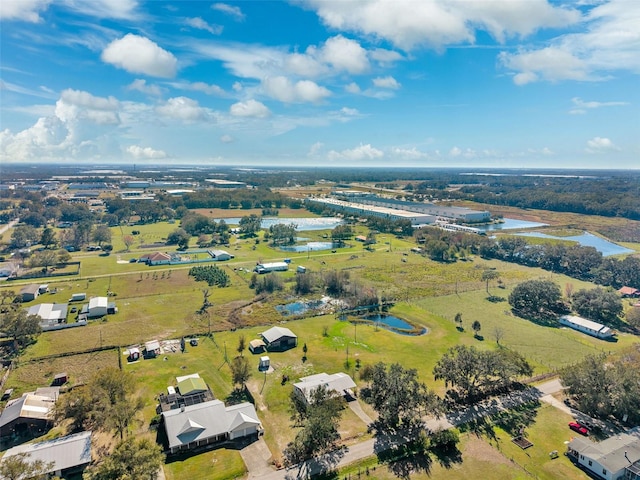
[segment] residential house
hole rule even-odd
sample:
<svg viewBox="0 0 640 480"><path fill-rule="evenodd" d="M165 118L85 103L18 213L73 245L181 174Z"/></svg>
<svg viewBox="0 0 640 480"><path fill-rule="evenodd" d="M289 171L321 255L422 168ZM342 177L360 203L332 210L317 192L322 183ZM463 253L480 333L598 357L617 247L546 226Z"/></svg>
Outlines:
<svg viewBox="0 0 640 480"><path fill-rule="evenodd" d="M22 302L27 302L35 300L40 293L40 285L35 284L31 284L23 287L20 291L19 295L21 296Z"/></svg>
<svg viewBox="0 0 640 480"><path fill-rule="evenodd" d="M640 480L640 430L636 428L624 433L612 436L601 442L596 443L585 437L576 437L569 442L567 453L569 458L597 478L608 480Z"/></svg>
<svg viewBox="0 0 640 480"><path fill-rule="evenodd" d="M23 454L27 454L30 462L41 461L48 466L47 470L43 472L61 478L67 478L68 474L80 474L91 461L91 440L92 432L82 432L42 442L30 444L24 444L8 449L5 453L0 463L16 455Z"/></svg>
<svg viewBox="0 0 640 480"><path fill-rule="evenodd" d="M299 397L303 399L308 403L311 401L314 391L321 387L325 387L329 392L333 392L337 395L350 397L354 396L352 390L357 386L352 378L346 373L339 372L334 374L321 373L300 378L300 382L294 383L294 390Z"/></svg>
<svg viewBox="0 0 640 480"><path fill-rule="evenodd" d="M261 424L254 407L251 403L247 402L227 407L221 400L213 400L202 403L184 406L180 408L162 412L162 421L166 434L168 450L172 453L190 450L196 448L260 434L262 430Z"/></svg>
<svg viewBox="0 0 640 480"><path fill-rule="evenodd" d="M632 287L624 286L618 290L622 297L640 297L640 290Z"/></svg>
<svg viewBox="0 0 640 480"><path fill-rule="evenodd" d="M273 327L261 334L264 343L268 351L283 351L295 347L297 344L297 336L292 331L287 328L281 327Z"/></svg>
<svg viewBox="0 0 640 480"><path fill-rule="evenodd" d="M39 324L42 330L45 331L58 329L60 325L65 323L67 316L68 304L64 303L61 304L47 303L33 305L27 309L27 314L31 316L32 315L39 317Z"/></svg>
<svg viewBox="0 0 640 480"><path fill-rule="evenodd" d="M170 264L172 260L171 255L163 252L154 252L156 253L146 254L139 258L139 262L148 263L146 264L152 266L155 265L163 265Z"/></svg>

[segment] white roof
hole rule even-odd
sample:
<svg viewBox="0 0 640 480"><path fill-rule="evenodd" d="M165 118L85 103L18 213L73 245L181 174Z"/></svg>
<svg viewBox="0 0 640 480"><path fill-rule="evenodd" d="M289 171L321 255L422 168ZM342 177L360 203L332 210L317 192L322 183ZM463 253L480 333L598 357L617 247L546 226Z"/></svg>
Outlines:
<svg viewBox="0 0 640 480"><path fill-rule="evenodd" d="M103 308L107 308L108 304L108 298L106 297L94 297L89 300L89 309L98 308L102 307Z"/></svg>
<svg viewBox="0 0 640 480"><path fill-rule="evenodd" d="M215 257L223 255L230 255L227 251L218 249L213 249L215 250L211 250L211 252Z"/></svg>
<svg viewBox="0 0 640 480"><path fill-rule="evenodd" d="M272 327L272 328L262 333L262 337L269 343L271 343L283 337L289 337L298 338L292 331L287 328L283 327L276 327Z"/></svg>
<svg viewBox="0 0 640 480"><path fill-rule="evenodd" d="M29 456L29 461L41 460L46 464L53 463L47 473L55 472L90 463L91 459L91 432L81 432L76 434L71 435L33 444L25 444L14 447L6 451L2 459L2 461L12 456L22 453L27 453Z"/></svg>
<svg viewBox="0 0 640 480"><path fill-rule="evenodd" d="M219 400L210 401L184 407L184 409L176 409L163 412L165 427L170 448L220 435L242 430L251 425L260 425L254 406L247 402L227 407Z"/></svg>
<svg viewBox="0 0 640 480"><path fill-rule="evenodd" d="M158 340L153 340L145 343L145 349L148 351L152 351L161 349L160 348L160 344Z"/></svg>
<svg viewBox="0 0 640 480"><path fill-rule="evenodd" d="M566 315L560 318L566 323L580 326L587 329L592 330L596 332L607 333L610 329L602 324L577 316Z"/></svg>
<svg viewBox="0 0 640 480"><path fill-rule="evenodd" d="M340 372L330 375L326 373L321 373L305 377L302 377L298 383L294 383L294 387L302 393L308 401L311 399L312 392L321 386L326 386L328 391L334 391L342 395L345 391L356 387L355 383L349 375L345 373Z"/></svg>
<svg viewBox="0 0 640 480"><path fill-rule="evenodd" d="M184 380L186 379L195 378L200 378L200 376L198 373L194 373L194 374L185 375L185 376L176 377L176 382L179 383Z"/></svg>
<svg viewBox="0 0 640 480"><path fill-rule="evenodd" d="M28 310L28 315L36 315L40 317L43 321L56 321L62 318L66 318L67 308L67 304L62 304L44 303L40 304L31 306Z"/></svg>

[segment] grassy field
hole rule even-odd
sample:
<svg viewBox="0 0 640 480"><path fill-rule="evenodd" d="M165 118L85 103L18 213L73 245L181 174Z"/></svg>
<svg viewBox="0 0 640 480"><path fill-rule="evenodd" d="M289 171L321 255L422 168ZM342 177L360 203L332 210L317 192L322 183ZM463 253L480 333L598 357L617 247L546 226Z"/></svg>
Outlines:
<svg viewBox="0 0 640 480"><path fill-rule="evenodd" d="M231 276L230 288L210 288L188 276L189 265L149 267L128 259L168 247L141 248L162 240L179 225L162 223L112 229L114 252L109 257L90 252L74 253L73 258L82 262L80 276L46 281L56 293L45 294L27 305L45 302L67 302L73 293L86 292L87 298L112 293L120 312L83 327L44 333L25 351L5 386L21 392L49 384L54 374L67 371L73 384L84 382L96 369L119 363L116 350L39 361L44 356L80 351L107 345L125 347L156 339L174 339L189 335L201 335L200 346L127 365L123 355L124 369L137 377L138 393L146 402L135 435L152 435L148 424L155 415L156 398L181 375L199 372L219 399L225 400L232 394L231 373L225 361L232 358L241 335L250 341L271 325L284 324L298 335L299 347L286 352L269 354L275 371L267 375L257 373L258 358L244 351L255 370L247 385L265 429L265 439L277 463L284 448L297 432L290 426L289 397L294 380L313 373L345 371L360 383L356 361L363 365L384 361L417 369L420 379L442 395L445 386L433 379L432 368L446 350L459 343L485 349L497 348L494 333L497 327L505 334L499 344L521 352L532 362L536 374L554 371L596 352L619 352L638 340L638 336L619 334L617 342L604 342L571 330L541 326L512 315L506 300L514 285L532 278L551 279L561 287L593 288L592 284L532 268L476 257L450 264L438 263L410 251L414 241L381 234L371 252L357 242L336 251L285 253L255 239L233 239L227 250L237 258L220 265ZM427 335L403 336L372 325L354 325L327 315L287 321L274 307L297 299L288 291L258 300L248 286L253 266L259 262L286 258L292 258L292 270L280 274L289 288L297 265L305 265L310 273L338 269L348 271L352 281L365 288L375 288L379 295L398 300L390 313L428 330ZM567 419L551 407L541 406L527 433L536 445L524 452L510 442L510 435L496 427L492 439L465 432L461 442L462 462L446 463L434 458L428 469L412 474L411 478L465 478L471 475L481 478L559 478L582 479L564 457L550 461L548 451L563 450ZM238 452L221 449L171 462L166 468L167 479L190 478L224 479L242 477L246 473ZM368 437L365 424L347 408L339 428L345 445ZM501 282L491 281L489 293L504 300L490 302L481 273L488 268L497 270ZM208 315L198 315L207 287L211 293ZM394 478L397 474L378 464L374 478ZM127 253L122 238L139 229L135 243ZM554 222L543 216L537 220L558 225L568 234L571 221ZM474 320L481 321L481 339L475 338L470 327ZM369 459L347 470L354 475L354 468L374 467L376 459ZM330 231L303 232L311 240L319 240ZM26 283L46 283L35 280L0 286L16 291ZM453 320L461 312L465 331L458 331ZM308 346L307 361L302 362L302 344ZM221 212L213 210L204 213L220 219ZM307 212L294 210L290 214L303 217ZM372 417L371 407L362 404L363 409ZM366 232L363 227L356 228L358 235ZM213 338L201 337L210 330ZM291 380L283 384L283 374Z"/></svg>

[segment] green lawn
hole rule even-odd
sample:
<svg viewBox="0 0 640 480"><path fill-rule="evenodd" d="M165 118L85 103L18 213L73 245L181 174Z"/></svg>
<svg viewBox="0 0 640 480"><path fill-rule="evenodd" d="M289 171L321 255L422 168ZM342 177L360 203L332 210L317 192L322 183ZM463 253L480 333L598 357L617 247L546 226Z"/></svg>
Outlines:
<svg viewBox="0 0 640 480"><path fill-rule="evenodd" d="M246 473L246 468L239 452L235 450L222 449L218 449L195 455L172 458L170 462L165 464L164 469L165 476L167 480L181 480L185 479L198 480L226 480L239 479L244 477Z"/></svg>

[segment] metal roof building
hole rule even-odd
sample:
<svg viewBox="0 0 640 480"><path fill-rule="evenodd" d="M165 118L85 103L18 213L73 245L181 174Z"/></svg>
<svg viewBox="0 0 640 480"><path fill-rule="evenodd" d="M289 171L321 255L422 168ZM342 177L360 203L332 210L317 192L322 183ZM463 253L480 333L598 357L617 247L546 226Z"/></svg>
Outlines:
<svg viewBox="0 0 640 480"><path fill-rule="evenodd" d="M310 402L314 391L320 387L325 386L330 393L332 391L341 396L349 393L349 390L356 387L356 385L352 378L346 373L339 372L334 374L321 373L305 377L301 377L300 382L293 384L296 392L308 402Z"/></svg>
<svg viewBox="0 0 640 480"><path fill-rule="evenodd" d="M1 461L4 461L8 458L23 453L28 454L31 461L41 460L46 465L51 464L51 468L45 473L50 473L60 477L65 474L75 471L81 470L91 462L91 432L81 432L75 434L46 441L32 444L25 444L14 447L6 451Z"/></svg>

